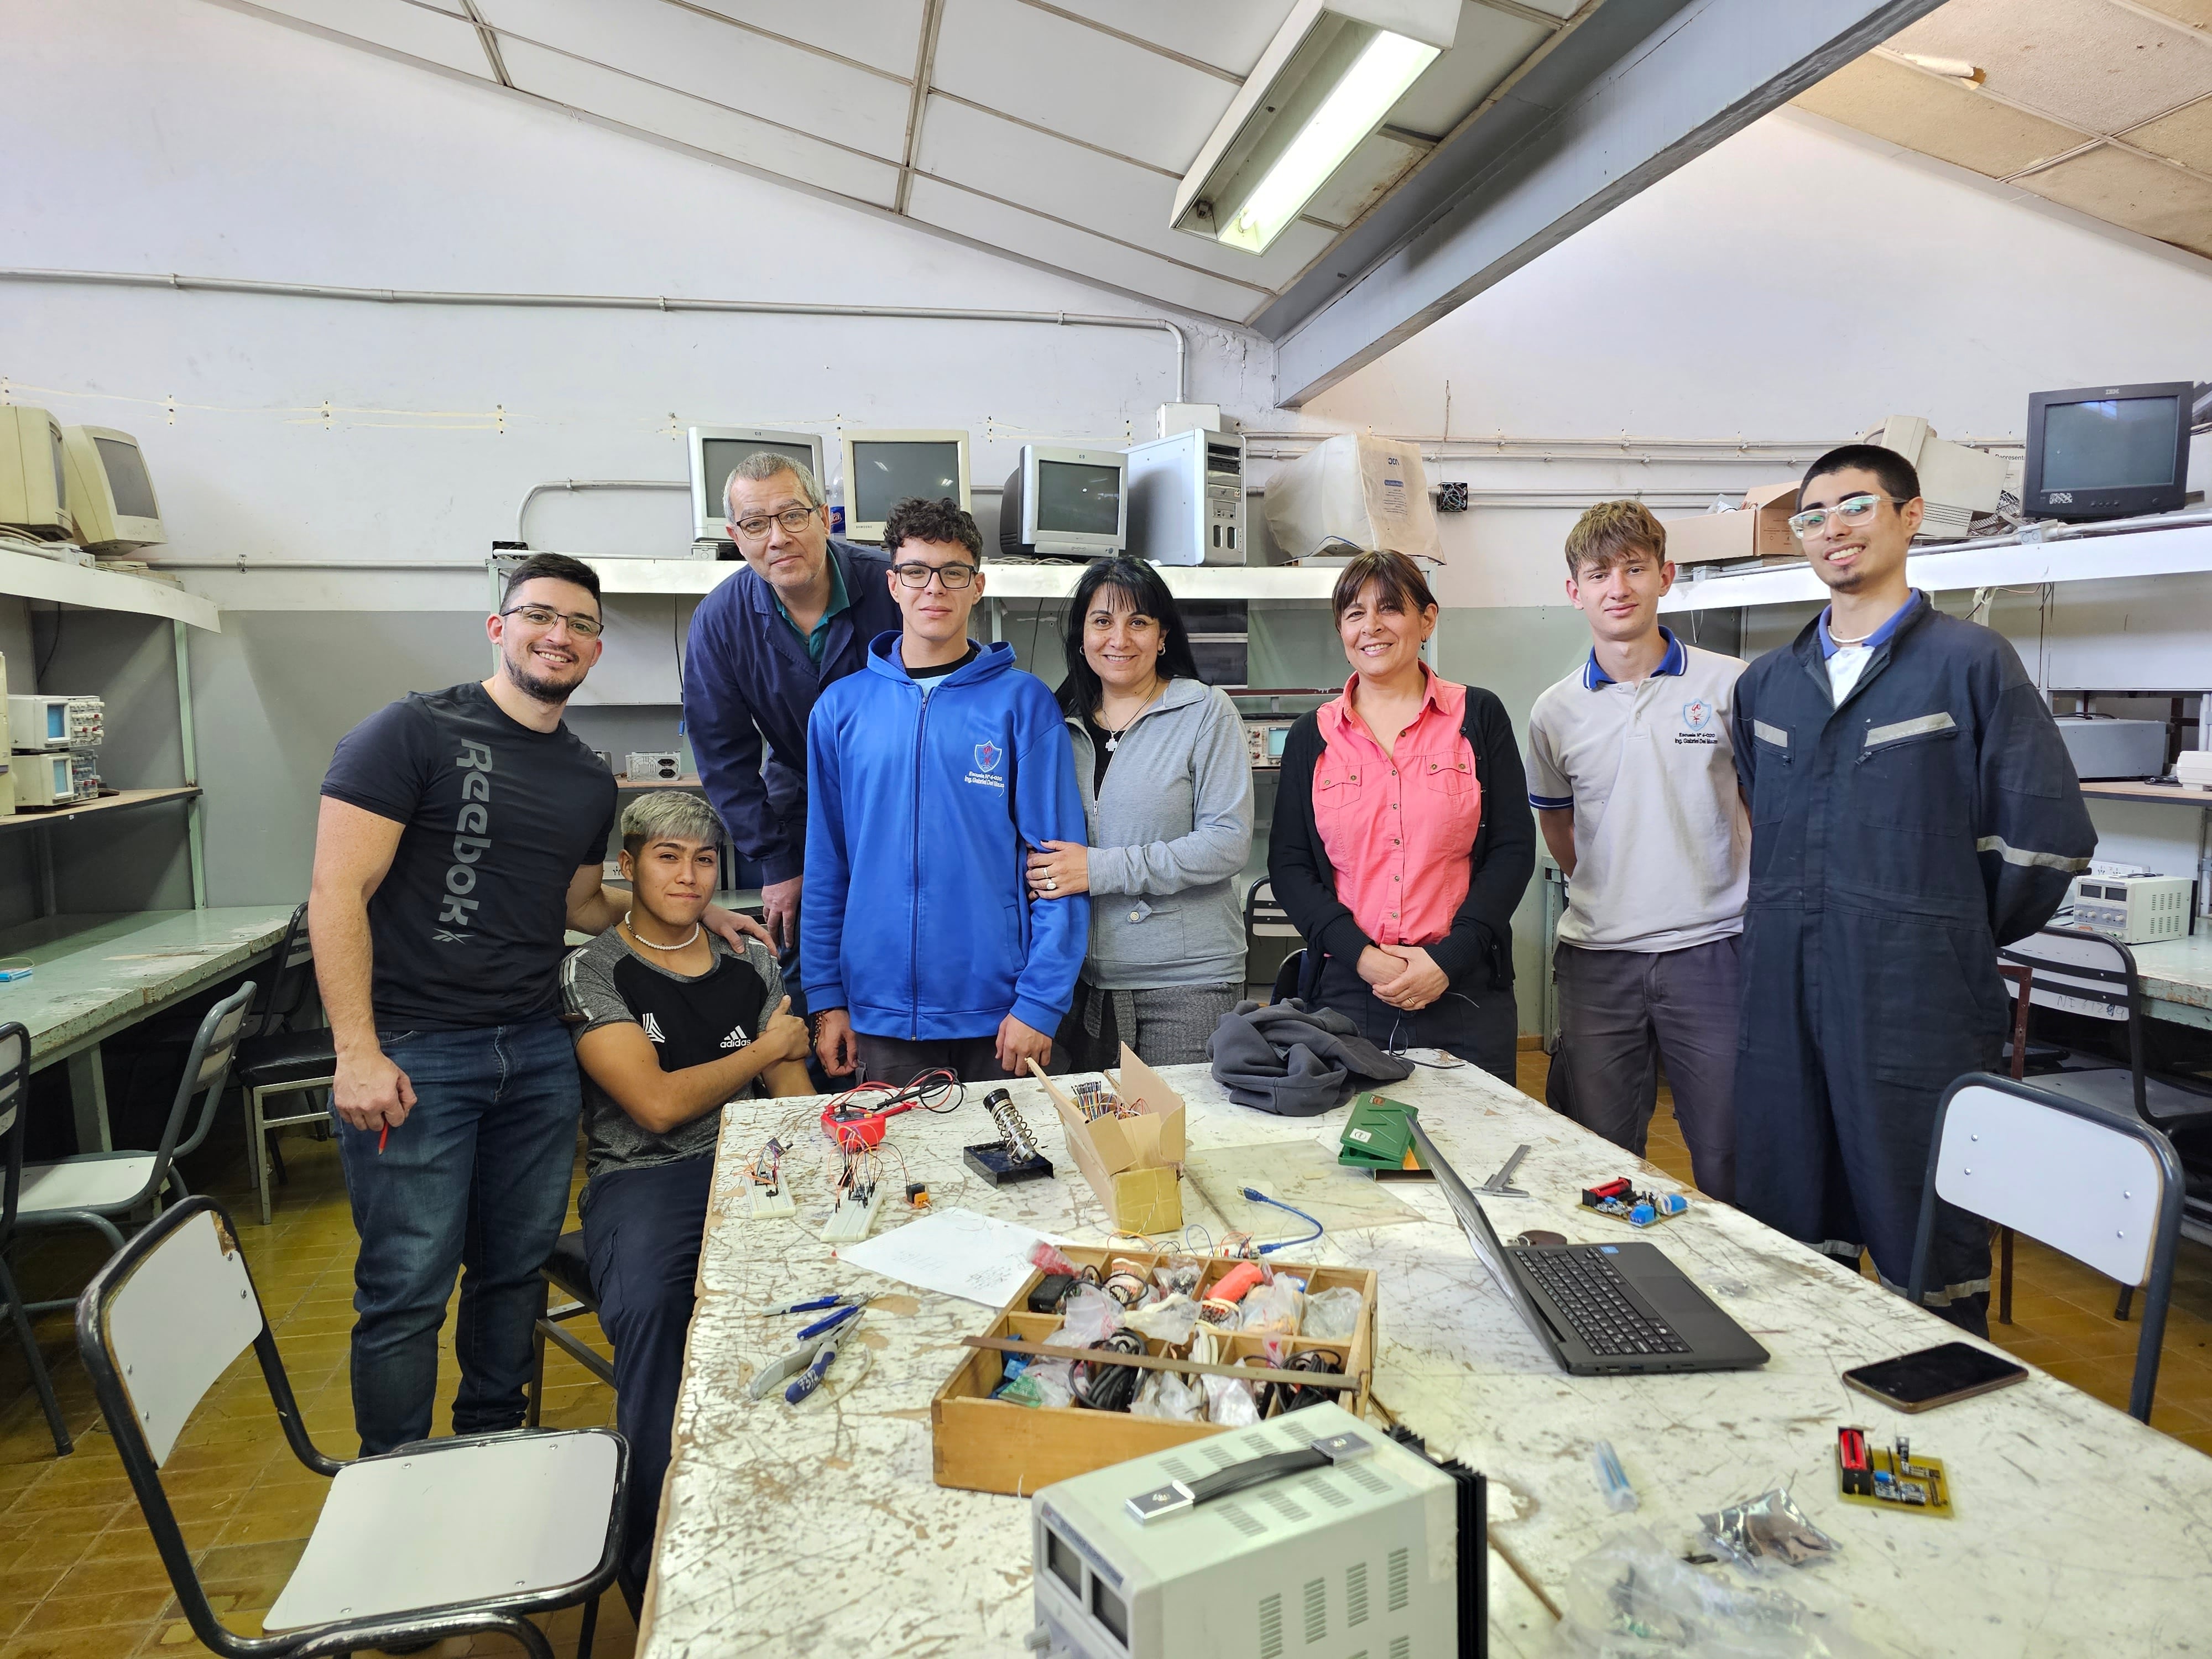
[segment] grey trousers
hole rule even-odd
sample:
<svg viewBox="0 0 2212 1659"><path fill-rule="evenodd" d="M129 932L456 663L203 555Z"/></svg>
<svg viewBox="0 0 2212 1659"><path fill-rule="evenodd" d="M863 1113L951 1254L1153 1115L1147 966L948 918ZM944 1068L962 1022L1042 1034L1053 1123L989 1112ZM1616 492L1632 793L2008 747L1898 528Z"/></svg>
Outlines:
<svg viewBox="0 0 2212 1659"><path fill-rule="evenodd" d="M1107 990L1080 981L1056 1052L1069 1054L1071 1069L1084 1071L1120 1066L1120 1047L1124 1042L1149 1066L1203 1064L1209 1059L1209 1040L1222 1019L1243 997L1241 986L1183 986L1129 991Z"/></svg>
<svg viewBox="0 0 2212 1659"><path fill-rule="evenodd" d="M1608 1140L1642 1158L1656 1104L1658 1063L1663 1060L1681 1133L1689 1149L1698 1188L1717 1200L1734 1201L1735 1143L1734 1086L1739 1036L1739 937L1732 936L1697 946L1657 953L1592 950L1559 943L1553 957L1561 1034L1547 1097L1553 1107Z"/></svg>

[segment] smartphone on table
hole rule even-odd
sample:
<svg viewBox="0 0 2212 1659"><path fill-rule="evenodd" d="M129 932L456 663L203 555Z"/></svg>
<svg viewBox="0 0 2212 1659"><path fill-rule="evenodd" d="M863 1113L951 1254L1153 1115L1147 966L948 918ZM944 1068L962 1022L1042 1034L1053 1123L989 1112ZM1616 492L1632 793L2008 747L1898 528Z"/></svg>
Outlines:
<svg viewBox="0 0 2212 1659"><path fill-rule="evenodd" d="M1902 1413L1916 1413L2020 1382L2027 1375L2027 1369L2010 1359L1962 1342L1954 1342L1844 1371L1843 1382Z"/></svg>

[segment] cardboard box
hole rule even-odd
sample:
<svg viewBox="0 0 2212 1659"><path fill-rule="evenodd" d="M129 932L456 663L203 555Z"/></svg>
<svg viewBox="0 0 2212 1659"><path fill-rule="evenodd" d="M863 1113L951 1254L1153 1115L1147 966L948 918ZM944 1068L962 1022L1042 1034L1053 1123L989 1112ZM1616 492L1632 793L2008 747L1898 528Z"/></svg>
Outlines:
<svg viewBox="0 0 2212 1659"><path fill-rule="evenodd" d="M1787 524L1796 509L1797 480L1756 486L1746 492L1744 507L1733 512L1696 515L1667 520L1668 557L1679 566L1757 558L1790 562L1802 560L1802 549Z"/></svg>
<svg viewBox="0 0 2212 1659"><path fill-rule="evenodd" d="M1125 1042L1121 1048L1120 1074L1105 1073L1118 1095L1139 1109L1133 1116L1107 1115L1089 1122L1058 1081L1032 1066L1061 1120L1070 1151L1109 1215L1112 1228L1149 1236L1176 1231L1183 1225L1180 1191L1181 1164L1185 1153L1185 1102L1155 1071L1138 1058Z"/></svg>
<svg viewBox="0 0 2212 1659"><path fill-rule="evenodd" d="M989 1397L1004 1378L1006 1355L995 1350L969 1350L932 1400L933 1472L937 1486L1024 1497L1061 1480L1224 1432L1227 1425L1149 1418L1076 1407L1033 1407ZM1224 1364L1265 1368L1269 1340L1284 1344L1291 1354L1320 1347L1343 1358L1343 1375L1359 1385L1333 1396L1356 1415L1363 1415L1370 1400L1378 1275L1370 1269L1306 1266L1277 1261L1273 1271L1304 1279L1311 1293L1341 1285L1360 1290L1363 1307L1358 1327L1350 1340L1227 1334ZM983 1335L1050 1346L1060 1341L1060 1317L1028 1312L1027 1297L1043 1274L1033 1273ZM1105 1270L1111 1261L1129 1258L1151 1269L1169 1260L1169 1254L1069 1246L1065 1252L1073 1261ZM1207 1258L1206 1281L1210 1284L1237 1264L1227 1257ZM1148 1339L1146 1351L1153 1358L1185 1358L1187 1353Z"/></svg>

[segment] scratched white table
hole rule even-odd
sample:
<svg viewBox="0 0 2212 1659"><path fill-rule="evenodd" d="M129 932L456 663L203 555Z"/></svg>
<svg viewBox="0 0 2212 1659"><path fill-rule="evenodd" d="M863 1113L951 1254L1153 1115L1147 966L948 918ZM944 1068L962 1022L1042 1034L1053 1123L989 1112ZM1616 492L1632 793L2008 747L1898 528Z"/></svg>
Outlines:
<svg viewBox="0 0 2212 1659"><path fill-rule="evenodd" d="M1956 1336L1952 1328L1724 1206L1701 1204L1656 1239L1773 1353L1759 1372L1582 1380L1561 1375L1489 1283L1434 1188L1400 1186L1422 1222L1330 1235L1297 1255L1374 1267L1381 1280L1375 1399L1395 1418L1492 1479L1492 1589L1493 1651L1540 1652L1571 1566L1622 1522L1603 1506L1587 1460L1593 1438L1610 1438L1644 1502L1637 1521L1674 1546L1686 1541L1697 1514L1787 1480L1810 1516L1844 1544L1808 1597L1848 1599L1856 1632L1883 1651L1929 1655L2168 1652L2201 1646L2206 1536L2212 1535L2212 1461L2039 1371L2021 1385L1911 1420L1844 1388L1842 1370ZM991 1316L976 1304L915 1290L839 1264L804 1225L827 1201L817 1101L735 1105L726 1112L640 1654L652 1659L724 1659L740 1655L1018 1656L1032 1624L1028 1506L1024 1500L940 1489L933 1484L927 1401ZM1534 1146L1515 1181L1535 1197L1489 1200L1502 1232L1545 1226L1574 1239L1619 1239L1621 1230L1577 1210L1580 1188L1631 1169L1633 1160L1504 1085L1468 1069L1421 1073L1388 1092L1419 1105L1442 1149L1474 1181L1495 1170L1519 1142ZM996 1191L966 1174L958 1147L992 1137L979 1109L897 1119L890 1139L939 1206L963 1206L1079 1239L1103 1238L1103 1218L1073 1167L1039 1087L1013 1092L1064 1177ZM863 1338L869 1358L800 1410L744 1396L751 1370L787 1345L793 1323L758 1310L833 1288L875 1293ZM1957 1514L1951 1521L1861 1510L1835 1497L1835 1429L1856 1422L1885 1442L1901 1429L1954 1474ZM1286 1121L1231 1106L1201 1067L1167 1073L1188 1103L1192 1150L1306 1139L1334 1153L1344 1114ZM736 1170L772 1132L793 1145L799 1221L739 1221ZM1218 1231L1220 1220L1186 1182L1186 1212Z"/></svg>

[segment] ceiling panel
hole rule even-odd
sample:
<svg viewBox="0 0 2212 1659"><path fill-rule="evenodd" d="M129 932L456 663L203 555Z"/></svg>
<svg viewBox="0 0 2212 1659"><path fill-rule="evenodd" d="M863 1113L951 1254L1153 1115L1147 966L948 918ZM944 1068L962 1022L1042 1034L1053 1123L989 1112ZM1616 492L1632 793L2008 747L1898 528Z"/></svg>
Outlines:
<svg viewBox="0 0 2212 1659"><path fill-rule="evenodd" d="M488 80L492 78L489 64L475 27L465 21L403 0L253 0L271 11Z"/></svg>
<svg viewBox="0 0 2212 1659"><path fill-rule="evenodd" d="M909 191L908 210L915 218L968 237L977 242L1168 303L1239 320L1255 313L1270 297L1265 291L1233 283L976 196L933 179L915 178Z"/></svg>
<svg viewBox="0 0 2212 1659"><path fill-rule="evenodd" d="M1555 31L1532 20L1495 10L1470 0L1464 0L1454 46L1425 71L1390 112L1389 125L1439 137L1449 131Z"/></svg>
<svg viewBox="0 0 2212 1659"><path fill-rule="evenodd" d="M1521 0L1521 3L1565 21L1582 8L1583 0Z"/></svg>
<svg viewBox="0 0 2212 1659"><path fill-rule="evenodd" d="M500 29L695 96L805 131L821 131L842 143L896 161L902 156L909 94L906 86L659 0L477 0L481 14Z"/></svg>
<svg viewBox="0 0 2212 1659"><path fill-rule="evenodd" d="M768 31L910 79L917 59L924 0L680 0L692 9L719 13ZM675 3L677 0L657 0L657 3Z"/></svg>
<svg viewBox="0 0 2212 1659"><path fill-rule="evenodd" d="M1198 265L1232 279L1273 287L1289 282L1332 238L1332 232L1316 224L1291 225L1267 253L1258 258L1169 228L1176 179L1016 125L1004 118L938 95L929 100L917 161L921 171L1142 246L1167 258Z"/></svg>
<svg viewBox="0 0 2212 1659"><path fill-rule="evenodd" d="M1902 52L1965 59L1985 70L1989 89L2070 125L2107 132L2149 119L2212 90L2212 42L2191 32L2104 0L1953 0L1892 38L1889 46Z"/></svg>
<svg viewBox="0 0 2212 1659"><path fill-rule="evenodd" d="M1995 178L2003 178L2087 143L2092 135L2021 111L1973 91L1956 81L1927 73L1883 58L1868 55L1829 77L1795 100L1798 106L1907 148Z"/></svg>
<svg viewBox="0 0 2212 1659"><path fill-rule="evenodd" d="M2048 198L2142 234L2212 257L2212 184L2174 167L2106 145L2018 180L2019 185Z"/></svg>
<svg viewBox="0 0 2212 1659"><path fill-rule="evenodd" d="M2212 98L2207 98L2149 124L2129 130L2124 135L2127 143L2181 162L2212 175Z"/></svg>
<svg viewBox="0 0 2212 1659"><path fill-rule="evenodd" d="M501 37L501 54L514 82L524 91L811 185L887 207L895 200L897 168L750 116L507 36ZM710 236L719 230L703 201L685 215L686 220Z"/></svg>
<svg viewBox="0 0 2212 1659"><path fill-rule="evenodd" d="M1060 0L1061 10L1080 11L1104 25L1243 77L1249 75L1292 9L1293 0Z"/></svg>
<svg viewBox="0 0 2212 1659"><path fill-rule="evenodd" d="M1371 135L1358 146L1306 206L1306 215L1339 228L1350 225L1361 216L1391 185L1428 152L1378 133Z"/></svg>
<svg viewBox="0 0 2212 1659"><path fill-rule="evenodd" d="M1180 173L1187 168L1234 96L1236 88L1220 78L1015 0L945 0L933 76L934 84L980 105L1005 111L1024 120Z"/></svg>

